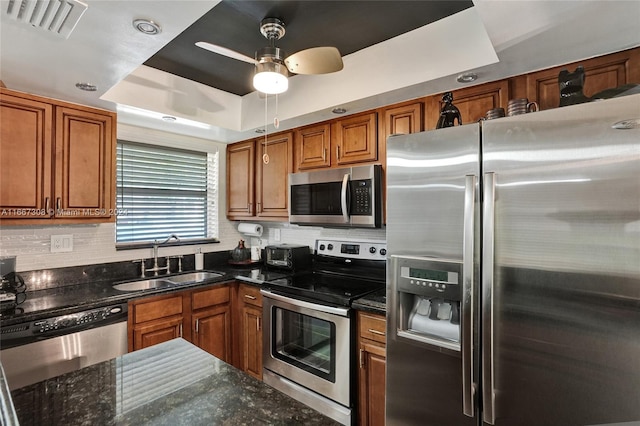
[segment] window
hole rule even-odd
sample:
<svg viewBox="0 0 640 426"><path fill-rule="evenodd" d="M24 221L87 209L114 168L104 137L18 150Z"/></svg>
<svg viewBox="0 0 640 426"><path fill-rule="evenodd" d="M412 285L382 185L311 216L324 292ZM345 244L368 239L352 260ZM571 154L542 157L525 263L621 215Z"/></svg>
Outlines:
<svg viewBox="0 0 640 426"><path fill-rule="evenodd" d="M141 144L118 140L117 153L117 208L119 213L116 220L116 245L164 240L169 234L176 234L183 240L193 239L197 240L217 238L218 154L175 149L159 146Z"/></svg>

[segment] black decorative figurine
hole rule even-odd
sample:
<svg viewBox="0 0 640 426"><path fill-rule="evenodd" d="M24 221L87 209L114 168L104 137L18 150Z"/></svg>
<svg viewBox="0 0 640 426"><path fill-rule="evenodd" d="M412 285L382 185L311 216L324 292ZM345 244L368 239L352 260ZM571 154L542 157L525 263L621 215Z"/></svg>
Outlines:
<svg viewBox="0 0 640 426"><path fill-rule="evenodd" d="M568 72L568 70L564 69L559 73L558 80L560 91L560 100L559 107L587 102L591 100L583 94L583 87L585 78L583 66L578 66L573 73Z"/></svg>
<svg viewBox="0 0 640 426"><path fill-rule="evenodd" d="M456 118L458 122L458 126L462 124L460 111L456 106L452 104L453 96L451 92L447 92L442 96L442 101L444 102L436 128L437 129L448 127L453 127Z"/></svg>

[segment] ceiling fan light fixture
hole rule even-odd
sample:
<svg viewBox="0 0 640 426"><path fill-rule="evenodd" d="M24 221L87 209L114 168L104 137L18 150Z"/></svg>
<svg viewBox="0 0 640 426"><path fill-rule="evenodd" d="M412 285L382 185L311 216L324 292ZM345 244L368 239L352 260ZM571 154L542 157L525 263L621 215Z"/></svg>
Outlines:
<svg viewBox="0 0 640 426"><path fill-rule="evenodd" d="M270 94L277 94L284 93L288 88L288 73L286 68L284 65L274 62L265 62L256 64L256 72L253 78L253 85L255 89L263 93Z"/></svg>

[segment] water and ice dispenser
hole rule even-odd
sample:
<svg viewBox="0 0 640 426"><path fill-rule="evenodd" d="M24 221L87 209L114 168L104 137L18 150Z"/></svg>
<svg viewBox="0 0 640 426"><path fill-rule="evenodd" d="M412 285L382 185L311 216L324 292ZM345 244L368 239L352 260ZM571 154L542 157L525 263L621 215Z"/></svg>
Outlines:
<svg viewBox="0 0 640 426"><path fill-rule="evenodd" d="M392 256L393 282L392 287L397 305L395 310L397 331L399 337L459 351L460 347L460 308L462 280L462 262L411 256Z"/></svg>

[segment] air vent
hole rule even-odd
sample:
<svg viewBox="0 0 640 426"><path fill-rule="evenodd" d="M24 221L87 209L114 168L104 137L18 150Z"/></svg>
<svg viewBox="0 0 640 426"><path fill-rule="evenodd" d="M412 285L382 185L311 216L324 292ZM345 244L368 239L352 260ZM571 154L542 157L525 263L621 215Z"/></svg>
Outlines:
<svg viewBox="0 0 640 426"><path fill-rule="evenodd" d="M59 35L65 38L68 38L87 8L87 5L77 0L11 0L2 3L7 5L5 12L10 18L20 22L27 23L31 25Z"/></svg>

